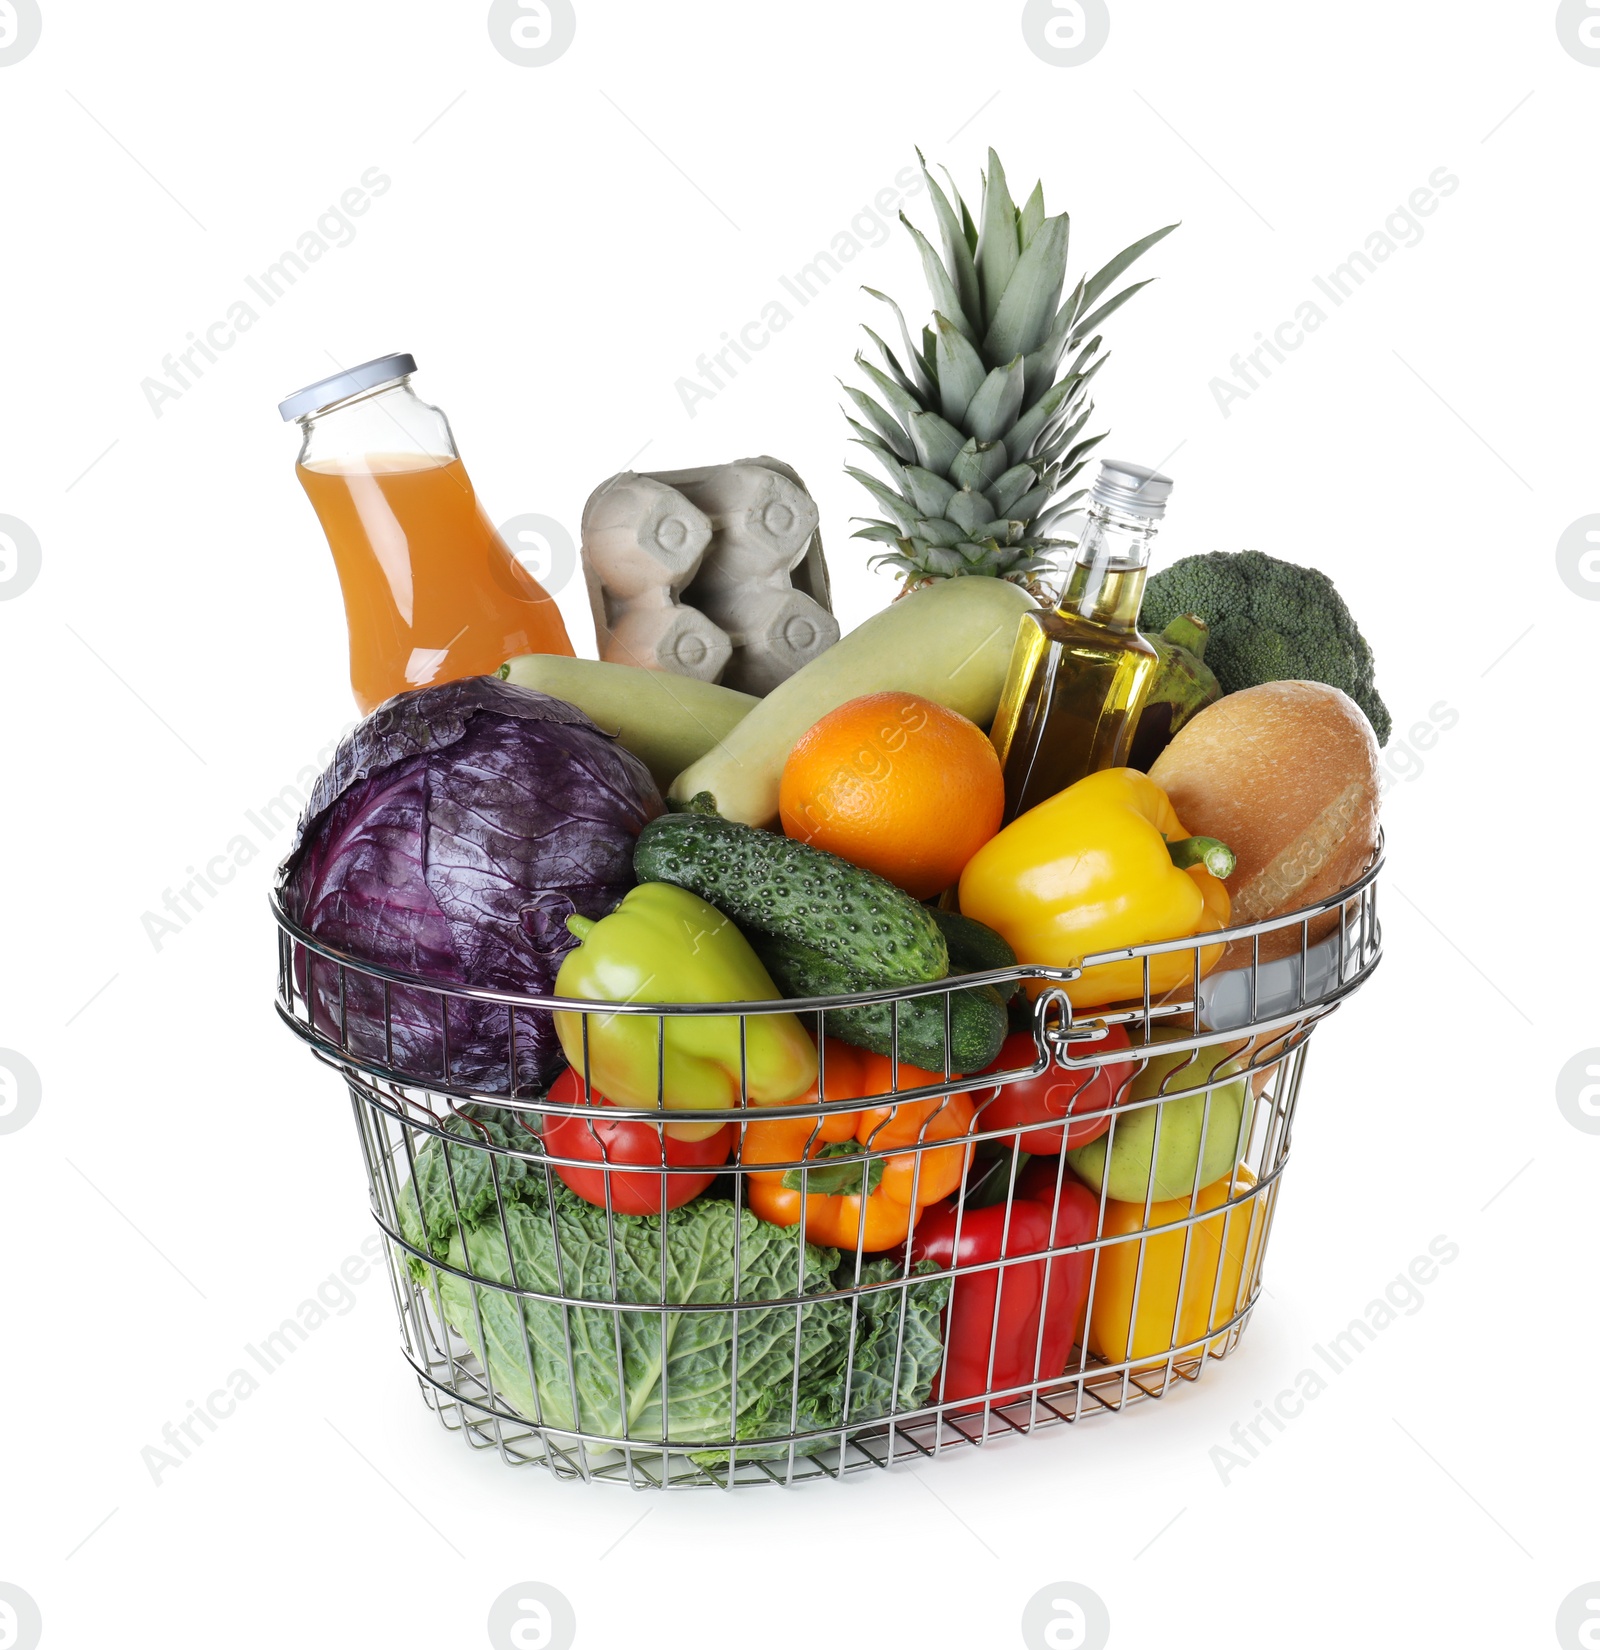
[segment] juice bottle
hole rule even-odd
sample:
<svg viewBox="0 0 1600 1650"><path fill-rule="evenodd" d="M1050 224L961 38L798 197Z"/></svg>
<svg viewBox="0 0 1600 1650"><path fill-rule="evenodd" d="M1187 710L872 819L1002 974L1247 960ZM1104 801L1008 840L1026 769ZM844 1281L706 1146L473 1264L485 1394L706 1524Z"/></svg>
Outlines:
<svg viewBox="0 0 1600 1650"><path fill-rule="evenodd" d="M1140 711L1159 662L1155 651L1136 629L1148 564L1149 547L1171 491L1171 479L1138 465L1105 460L1091 491L1087 522L1057 608L1024 614L991 736L1002 765L1006 794L1004 818L1007 822L1096 770L1126 765Z"/></svg>
<svg viewBox="0 0 1600 1650"><path fill-rule="evenodd" d="M409 383L415 359L402 353L369 362L303 389L280 404L283 418L300 424L303 436L296 472L328 539L340 581L349 631L351 684L363 715L394 694L449 680L495 672L506 659L525 653L574 654L560 612L552 598L514 558L477 499L443 412L417 398Z"/></svg>

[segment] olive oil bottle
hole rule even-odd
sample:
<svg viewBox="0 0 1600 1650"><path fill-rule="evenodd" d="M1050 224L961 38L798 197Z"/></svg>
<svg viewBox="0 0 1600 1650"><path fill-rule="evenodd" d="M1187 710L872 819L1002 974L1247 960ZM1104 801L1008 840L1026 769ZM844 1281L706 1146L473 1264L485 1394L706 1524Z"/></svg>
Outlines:
<svg viewBox="0 0 1600 1650"><path fill-rule="evenodd" d="M1104 460L1091 492L1084 532L1057 606L1023 616L1007 680L990 735L1004 772L1007 822L1092 772L1126 764L1140 710L1158 665L1157 654L1136 629L1148 565L1149 547L1173 485L1170 479L1140 465Z"/></svg>

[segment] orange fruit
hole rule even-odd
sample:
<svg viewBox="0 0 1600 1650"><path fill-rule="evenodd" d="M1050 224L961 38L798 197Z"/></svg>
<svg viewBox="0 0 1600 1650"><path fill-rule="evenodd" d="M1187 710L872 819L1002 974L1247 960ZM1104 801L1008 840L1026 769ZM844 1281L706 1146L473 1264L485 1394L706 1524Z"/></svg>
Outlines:
<svg viewBox="0 0 1600 1650"><path fill-rule="evenodd" d="M910 692L887 691L853 699L824 716L805 733L788 756L780 782L779 812L787 836L836 854L891 881L919 899L931 898L955 882L968 859L1000 828L1005 791L999 761L987 735L966 717Z"/></svg>

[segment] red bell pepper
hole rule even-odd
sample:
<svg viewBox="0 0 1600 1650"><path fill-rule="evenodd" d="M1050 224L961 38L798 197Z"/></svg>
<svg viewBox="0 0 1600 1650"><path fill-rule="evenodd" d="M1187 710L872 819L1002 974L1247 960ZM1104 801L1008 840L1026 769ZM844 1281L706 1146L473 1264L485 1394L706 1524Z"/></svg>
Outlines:
<svg viewBox="0 0 1600 1650"><path fill-rule="evenodd" d="M1069 1069L1053 1065L1039 1075L1002 1085L996 1097L984 1104L979 1090L973 1090L980 1107L975 1124L976 1130L1021 1129L1018 1149L1028 1155L1051 1155L1089 1143L1110 1128L1114 1107L1122 1102L1138 1069L1135 1063L1119 1061L1092 1068ZM996 1060L987 1070L998 1071L1031 1064L1038 1057L1033 1034L1022 1032L1008 1035ZM1079 1045L1080 1049L1101 1051L1127 1049L1130 1041L1121 1025L1108 1025L1104 1039ZM1044 1128L1029 1126L1069 1117L1067 1124Z"/></svg>
<svg viewBox="0 0 1600 1650"><path fill-rule="evenodd" d="M1092 1270L1093 1251L1032 1261L1016 1259L1064 1246L1091 1242L1097 1233L1098 1199L1069 1173L1062 1173L1057 1197L1057 1158L1019 1176L1010 1202L960 1210L955 1199L928 1209L913 1238L912 1259L960 1269L1011 1258L1013 1264L964 1273L958 1271L945 1317L945 1360L929 1401L948 1404L994 1392L1002 1404L1026 1398L1033 1382L1054 1380L1065 1372ZM968 1405L945 1414L967 1414L982 1406Z"/></svg>
<svg viewBox="0 0 1600 1650"><path fill-rule="evenodd" d="M737 1128L725 1124L705 1139L679 1140L657 1123L606 1117L613 1104L592 1089L593 1115L545 1115L542 1135L549 1155L597 1165L592 1168L553 1163L553 1171L579 1198L605 1208L609 1181L611 1210L624 1215L658 1215L687 1203L709 1186L732 1151ZM584 1085L576 1070L568 1066L549 1089L548 1099L556 1104L585 1105ZM683 1172L702 1167L705 1173Z"/></svg>

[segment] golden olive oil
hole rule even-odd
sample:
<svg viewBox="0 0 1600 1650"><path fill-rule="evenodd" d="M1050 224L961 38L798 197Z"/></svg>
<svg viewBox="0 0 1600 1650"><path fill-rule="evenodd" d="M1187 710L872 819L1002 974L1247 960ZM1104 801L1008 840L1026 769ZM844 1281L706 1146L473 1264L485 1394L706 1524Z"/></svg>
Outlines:
<svg viewBox="0 0 1600 1650"><path fill-rule="evenodd" d="M1004 771L1007 822L1096 770L1126 765L1140 711L1158 665L1158 656L1136 629L1148 561L1148 545L1172 484L1144 467L1106 463L1093 489L1087 524L1065 588L1055 608L1024 615L991 736Z"/></svg>

